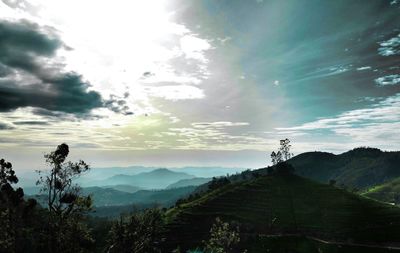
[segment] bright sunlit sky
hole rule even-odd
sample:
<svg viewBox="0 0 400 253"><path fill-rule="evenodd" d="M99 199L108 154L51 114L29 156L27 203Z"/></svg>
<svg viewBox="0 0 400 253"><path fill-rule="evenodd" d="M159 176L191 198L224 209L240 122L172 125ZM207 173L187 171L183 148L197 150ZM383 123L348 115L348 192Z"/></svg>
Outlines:
<svg viewBox="0 0 400 253"><path fill-rule="evenodd" d="M44 153L55 149L58 144L65 142L70 145L72 157L84 159L95 167L136 165L181 166L185 165L255 167L269 163L269 153L279 145L279 139L288 137L292 142L294 154L317 150L339 153L358 146L372 146L387 150L399 150L400 139L400 0L306 0L145 0L141 1L69 0L1 0L0 6L0 155L13 163L16 169L32 170L42 166Z"/></svg>

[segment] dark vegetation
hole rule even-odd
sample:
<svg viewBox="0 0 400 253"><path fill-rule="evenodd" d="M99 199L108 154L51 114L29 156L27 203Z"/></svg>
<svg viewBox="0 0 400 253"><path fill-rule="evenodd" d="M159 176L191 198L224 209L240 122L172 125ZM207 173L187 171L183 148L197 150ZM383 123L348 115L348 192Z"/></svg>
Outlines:
<svg viewBox="0 0 400 253"><path fill-rule="evenodd" d="M400 178L395 179L383 184L375 186L362 193L362 195L381 201L389 203L396 205L400 205Z"/></svg>
<svg viewBox="0 0 400 253"><path fill-rule="evenodd" d="M208 236L209 228L216 217L226 220L234 221L241 224L241 232L252 240L254 235L287 234L309 235L334 241L382 244L400 242L400 212L398 208L382 204L353 194L341 189L318 183L292 175L276 175L264 176L257 179L231 184L206 194L199 199L185 204L168 211L167 216L170 221L168 226L169 232L167 241L173 245L179 243L182 247L193 248ZM245 238L242 243L247 246Z"/></svg>
<svg viewBox="0 0 400 253"><path fill-rule="evenodd" d="M78 186L72 184L73 177L77 176L83 171L89 169L88 165L82 161L76 163L66 162L69 151L67 144L60 144L55 151L45 155L46 161L50 167L49 172L42 172L38 184L42 185L47 197L47 208L43 208L39 207L34 199L24 200L24 194L21 188L14 190L11 185L19 181L12 167L11 163L2 160L0 179L1 183L1 197L0 208L2 217L1 222L3 223L0 229L0 252L89 252L93 249L94 241L90 234L88 229L84 222L85 218L84 213L90 209L91 205L91 201L90 197L85 197L80 194Z"/></svg>
<svg viewBox="0 0 400 253"><path fill-rule="evenodd" d="M166 188L168 189L184 187L191 186L196 186L204 184L210 181L212 179L210 178L206 178L199 177L190 179L185 179L179 180L179 181L169 185Z"/></svg>
<svg viewBox="0 0 400 253"><path fill-rule="evenodd" d="M304 153L290 159L289 163L293 165L296 169L296 173L301 176L309 178L323 183L327 183L331 180L336 180L336 185L346 187L352 189L356 188L361 189L366 189L376 185L384 183L395 178L400 177L400 171L399 167L400 161L400 152L385 152L375 148L360 147L339 155L335 155L330 153L320 152L312 152Z"/></svg>
<svg viewBox="0 0 400 253"><path fill-rule="evenodd" d="M93 201L93 205L95 210L100 207L111 206L125 206L134 204L139 207L140 206L147 206L152 204L157 205L164 207L167 207L174 204L176 200L180 198L185 197L194 191L196 187L194 186L183 187L163 190L140 190L134 193L123 192L111 188L93 187L82 188L81 191L84 195L91 196ZM42 204L46 204L46 196L42 194L33 196L38 202Z"/></svg>
<svg viewBox="0 0 400 253"><path fill-rule="evenodd" d="M289 139L280 141L280 148L271 154L273 166L253 171L248 170L232 175L212 178L209 182L198 187L186 187L155 191L139 191L122 196L114 201L119 204L126 198L138 204L95 207L88 191L72 182L90 168L83 160L75 163L66 161L69 151L68 146L64 143L45 156L50 170L41 173L38 183L42 188L42 198L39 203L25 196L22 189L13 187L19 180L10 163L0 159L0 252L134 252L138 253L171 252L238 253L251 252L296 252L300 253L361 252L392 252L397 250L386 248L400 246L400 208L382 203L341 188L342 177L326 176L333 171L345 171L354 169L364 176L365 170L357 169L360 164L371 165L372 155L378 160L375 164L384 164L389 177L396 174L389 163L396 162L396 158L386 159L393 154L373 149L358 149L336 156L325 153L316 153L322 156L313 162L314 152L292 158ZM386 192L397 189L399 183L395 180L364 192L365 196L372 197L374 193L387 196ZM295 175L304 173L310 176L318 167L317 176L323 184ZM339 170L331 159L343 159ZM354 176L351 182L362 182L362 176ZM171 194L180 199L175 203L170 199ZM93 212L99 216L114 217L106 218L92 216ZM308 164L312 169L306 171ZM94 189L102 192L104 188ZM149 202L139 202L145 199Z"/></svg>

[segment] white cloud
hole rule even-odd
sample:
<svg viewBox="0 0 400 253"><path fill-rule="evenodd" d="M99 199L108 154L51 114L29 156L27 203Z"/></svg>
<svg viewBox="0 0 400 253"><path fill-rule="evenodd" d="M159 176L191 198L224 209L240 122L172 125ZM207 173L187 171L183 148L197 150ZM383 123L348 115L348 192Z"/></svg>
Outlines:
<svg viewBox="0 0 400 253"><path fill-rule="evenodd" d="M180 38L180 46L182 51L186 58L190 59L194 59L199 61L203 63L207 63L208 61L204 53L208 50L212 48L208 41L203 39L201 39L192 34L188 34L190 35L184 35L184 36Z"/></svg>
<svg viewBox="0 0 400 253"><path fill-rule="evenodd" d="M348 138L347 142L352 143L353 146L370 145L391 149L395 149L398 144L400 137L397 133L400 126L400 94L387 98L373 105L369 108L353 110L343 113L331 118L323 118L297 126L276 128L277 131L283 133L290 131L293 133L306 133L310 135L317 135L318 131L323 130L326 137L329 136L329 132L330 132L338 137Z"/></svg>
<svg viewBox="0 0 400 253"><path fill-rule="evenodd" d="M101 93L105 98L113 94L121 97L128 90L135 98L128 100L128 106L137 109L149 93L138 93L145 90L137 86L148 83L171 82L178 84L194 84L199 85L208 75L206 52L212 48L208 41L191 32L187 27L174 21L174 14L167 10L168 0L130 1L118 0L114 2L104 0L96 1L96 9L91 1L66 0L62 1L34 0L35 10L13 9L1 2L0 14L2 18L15 19L25 18L39 24L54 27L65 44L73 50L59 50L58 56L66 66L66 70L76 71L92 84L92 89ZM191 61L200 71L189 68L182 70L182 66L175 66L174 61L182 57ZM150 70L155 75L147 80L141 80L142 74ZM173 91L167 98L171 98L172 94L177 94L180 100L182 92ZM200 91L194 96L189 97L199 98Z"/></svg>
<svg viewBox="0 0 400 253"><path fill-rule="evenodd" d="M400 75L396 74L394 75L390 75L382 77L375 79L376 84L379 86L395 85L399 83L400 83Z"/></svg>
<svg viewBox="0 0 400 253"><path fill-rule="evenodd" d="M198 87L186 85L172 85L170 86L149 87L145 87L145 92L150 96L162 98L175 101L177 100L196 99L201 99L205 97L203 90L199 89Z"/></svg>
<svg viewBox="0 0 400 253"><path fill-rule="evenodd" d="M190 124L195 128L210 128L208 127L217 128L229 127L242 126L246 126L251 125L247 122L235 122L223 121L220 121L216 122L197 122Z"/></svg>
<svg viewBox="0 0 400 253"><path fill-rule="evenodd" d="M244 132L241 134L231 134L228 128L238 126L248 126L249 124L245 122L200 122L196 123L192 123L192 127L169 128L169 132L175 134L177 142L172 148L174 149L197 150L257 150L264 151L269 149L277 141L270 138L266 138L255 133L248 133Z"/></svg>
<svg viewBox="0 0 400 253"><path fill-rule="evenodd" d="M369 70L372 68L369 66L365 66L357 68L357 71Z"/></svg>
<svg viewBox="0 0 400 253"><path fill-rule="evenodd" d="M389 56L396 55L400 53L400 34L397 36L385 41L379 43L380 47L378 49L378 53L383 56Z"/></svg>

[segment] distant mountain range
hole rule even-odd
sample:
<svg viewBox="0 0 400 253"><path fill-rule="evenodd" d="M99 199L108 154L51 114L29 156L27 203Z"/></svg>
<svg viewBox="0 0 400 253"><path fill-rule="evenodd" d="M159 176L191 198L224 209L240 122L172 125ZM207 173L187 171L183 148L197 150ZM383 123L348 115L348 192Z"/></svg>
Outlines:
<svg viewBox="0 0 400 253"><path fill-rule="evenodd" d="M136 186L130 185L108 185L106 186L102 186L102 188L109 188L120 191L130 193L134 193L140 190L144 190L141 188Z"/></svg>
<svg viewBox="0 0 400 253"><path fill-rule="evenodd" d="M190 186L198 186L206 183L212 180L210 179L212 178L192 178L188 179L184 179L180 180L179 181L169 185L165 188L170 189L183 187Z"/></svg>
<svg viewBox="0 0 400 253"><path fill-rule="evenodd" d="M96 186L113 185L129 185L139 187L145 189L164 189L169 185L183 179L190 179L195 178L195 176L182 172L176 172L166 169L157 169L152 171L140 173L136 175L129 175L121 174L110 177L106 179L94 182Z"/></svg>
<svg viewBox="0 0 400 253"><path fill-rule="evenodd" d="M93 187L82 188L83 195L92 195L93 203L95 207L112 206L123 206L128 205L132 206L135 205L139 207L143 206L158 205L163 207L167 207L174 204L178 199L186 197L193 192L196 187L194 186L188 186L179 188L160 190L140 190L134 193L130 193L116 190L111 188ZM38 195L31 195L28 197L33 197L39 201L42 205L46 205L45 195L40 194Z"/></svg>
<svg viewBox="0 0 400 253"><path fill-rule="evenodd" d="M195 188L195 186L187 186L189 187L184 187L165 190L141 190L134 193L130 193L124 192L109 188L105 189L106 188L96 187L84 188L83 193L87 195L93 195L94 205L97 206L117 206L133 204L139 205L156 204L162 206L166 206L174 204L176 200L180 198L185 197L192 192Z"/></svg>
<svg viewBox="0 0 400 253"><path fill-rule="evenodd" d="M170 172L184 173L189 175L193 178L194 177L201 177L210 178L216 176L221 176L229 174L231 175L246 170L243 168L235 168L213 167L188 167L166 168L149 167L137 166L133 166L129 167L120 167L98 168L93 168L88 172L83 175L75 181L84 187L95 186L104 186L108 184L106 181L110 179L115 181L110 185L121 184L117 182L124 182L124 179L120 180L123 176L136 176L140 174L145 173L152 172L159 169L166 170ZM165 187L179 180L187 178L177 178L176 181L170 182L166 185L164 184ZM30 186L33 184L23 184L27 180L22 180L22 185L26 186ZM151 189L152 187L145 186L144 189ZM29 175L29 177L37 177L37 175ZM120 176L120 179L116 178L111 178L115 176ZM157 185L158 189L163 188ZM135 185L139 187L141 185Z"/></svg>
<svg viewBox="0 0 400 253"><path fill-rule="evenodd" d="M82 187L82 193L85 195L92 195L94 206L98 207L117 206L130 206L134 205L140 207L155 205L166 207L175 203L180 198L186 197L195 190L198 185L208 182L210 178L197 178L192 175L182 172L177 172L166 169L156 169L149 172L144 172L134 175L114 175L109 178L98 181L92 181L97 186ZM40 193L40 187L35 186L33 187L25 187L24 191L27 196L34 196L43 204L45 204L44 200L45 196Z"/></svg>

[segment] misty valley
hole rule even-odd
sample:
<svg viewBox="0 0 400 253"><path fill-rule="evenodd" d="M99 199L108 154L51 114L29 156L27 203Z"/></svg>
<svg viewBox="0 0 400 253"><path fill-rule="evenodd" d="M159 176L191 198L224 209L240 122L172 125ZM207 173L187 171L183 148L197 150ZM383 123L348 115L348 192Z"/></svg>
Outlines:
<svg viewBox="0 0 400 253"><path fill-rule="evenodd" d="M254 169L213 167L167 168L136 167L91 169L84 161L74 162L67 161L70 148L65 144L59 145L56 150L44 155L50 170L38 171L37 186L18 187L14 184L23 185L10 162L1 159L1 191L2 237L1 244L3 252L68 252L72 250L82 252L285 252L390 252L398 250L400 223L400 192L399 188L400 172L397 168L400 161L400 152L385 152L375 148L360 147L338 155L325 152L308 152L293 156L290 152L290 140L280 140L279 151L271 153L272 166ZM213 177L199 177L206 172Z"/></svg>

